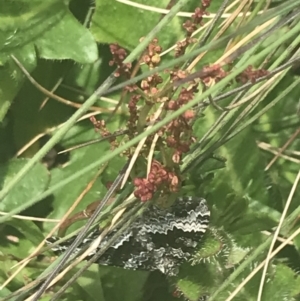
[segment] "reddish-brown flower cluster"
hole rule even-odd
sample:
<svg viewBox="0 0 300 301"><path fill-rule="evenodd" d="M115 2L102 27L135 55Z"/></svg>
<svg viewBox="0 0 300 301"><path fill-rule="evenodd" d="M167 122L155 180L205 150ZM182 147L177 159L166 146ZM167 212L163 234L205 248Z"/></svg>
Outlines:
<svg viewBox="0 0 300 301"><path fill-rule="evenodd" d="M169 71L170 77L172 82L175 82L179 80L183 79L187 77L187 72L184 71L179 69L180 70L171 70Z"/></svg>
<svg viewBox="0 0 300 301"><path fill-rule="evenodd" d="M207 66L203 67L202 71L202 75L200 75L200 77L203 83L207 85L213 80L216 82L217 82L224 78L228 75L228 72L224 71L220 64L214 64L216 65Z"/></svg>
<svg viewBox="0 0 300 301"><path fill-rule="evenodd" d="M170 172L157 161L154 160L151 165L151 169L147 178L134 178L134 185L136 188L134 195L142 201L145 202L153 198L154 193L159 190L163 191L165 187L168 191L175 192L178 190L179 181L178 178L174 172Z"/></svg>
<svg viewBox="0 0 300 301"><path fill-rule="evenodd" d="M205 15L209 15L209 13L205 11L210 5L211 0L202 0L202 4L201 7L197 7L194 12L195 13L191 16L192 20L187 20L183 25L184 30L185 28L186 34L186 38L182 41L177 43L175 50L175 57L179 57L185 53L187 47L191 44L196 42L196 40L191 38L192 34L197 30L199 26L203 26L202 22L204 14Z"/></svg>
<svg viewBox="0 0 300 301"><path fill-rule="evenodd" d="M188 110L172 121L164 127L163 131L166 136L165 141L168 147L174 149L174 152L172 156L172 161L177 164L180 163L182 154L188 152L192 143L194 142L194 138L192 135L192 129L190 121L194 118L194 113L192 110ZM178 110L178 109L186 104L194 98L194 94L198 91L195 84L188 89L182 88L176 100L170 100L166 105L166 109L172 111Z"/></svg>
<svg viewBox="0 0 300 301"><path fill-rule="evenodd" d="M146 79L142 80L141 85L142 90L147 94L153 95L158 92L158 90L157 85L163 82L162 78L157 74L153 74L153 75L147 77Z"/></svg>
<svg viewBox="0 0 300 301"><path fill-rule="evenodd" d="M236 77L236 81L244 84L250 81L253 83L255 83L257 78L259 78L265 76L269 74L269 71L263 69L253 70L253 66L251 65L249 65L243 72Z"/></svg>
<svg viewBox="0 0 300 301"><path fill-rule="evenodd" d="M150 43L142 57L143 62L149 66L149 69L153 69L155 67L159 65L161 59L160 56L161 51L162 53L162 48L158 43L158 39L152 39L154 40ZM154 75L149 76L141 82L141 87L145 93L150 94L154 94L158 91L157 86L159 84L163 81L161 77L157 74L152 74Z"/></svg>
<svg viewBox="0 0 300 301"><path fill-rule="evenodd" d="M190 37L186 37L183 41L180 41L176 43L175 52L175 57L179 57L183 55L184 54L186 50L189 45L195 43L197 40Z"/></svg>
<svg viewBox="0 0 300 301"><path fill-rule="evenodd" d="M95 129L95 131L100 133L102 137L106 137L111 136L109 139L110 143L111 143L111 147L115 146L113 142L115 142L116 138L112 136L111 135L110 131L106 128L106 124L104 120L97 120L93 115L91 118L90 116L90 121L91 121Z"/></svg>
<svg viewBox="0 0 300 301"><path fill-rule="evenodd" d="M106 125L105 126L105 121L103 120L98 120L94 117L96 116L92 116L91 118L90 116L90 121L91 121L95 129L95 131L100 132L105 132L103 133L107 132Z"/></svg>
<svg viewBox="0 0 300 301"><path fill-rule="evenodd" d="M152 40L152 41L148 46L142 58L144 63L146 63L149 67L151 69L155 67L159 64L161 59L160 56L161 51L162 53L162 48L158 43L158 39L156 38Z"/></svg>
<svg viewBox="0 0 300 301"><path fill-rule="evenodd" d="M141 95L135 94L137 95L132 95L128 103L129 115L129 119L127 123L128 128L130 133L134 133L135 131L136 124L138 117L138 111L137 104L141 97Z"/></svg>
<svg viewBox="0 0 300 301"><path fill-rule="evenodd" d="M174 172L177 170L182 158L182 154L188 152L194 140L191 121L194 117L194 110L188 110L165 126L159 129L157 133L159 138L156 142L156 149L161 151L162 160L163 164L155 160L153 160L149 174L146 178L135 178L133 182L135 187L135 196L144 202L152 199L155 193L161 195L172 192L177 192L180 182L178 175ZM161 115L162 118L170 111L176 111L192 100L197 92L197 83L193 82L188 88L181 88L176 99L177 89L178 88L174 87L174 93L168 93L157 96L159 91L158 85L163 82L160 75L156 73L142 80L140 86L144 93L142 94L133 94L135 86L130 87L126 90L131 93L128 104L129 118L127 125L129 130L129 138L137 132L137 124L138 118L144 118L140 124L144 124L151 119L151 114L155 108L155 103L160 102L164 102L164 108ZM203 0L201 8L196 9L191 21L187 21L184 25L186 29L186 39L177 48L184 53L189 44L194 42L191 36L201 23L205 10L209 5L211 1ZM145 51L141 59L150 69L157 67L161 60L160 56L162 49L158 43L158 39L154 39L149 45ZM118 75L122 74L129 75L129 70L131 66L123 65L122 61L126 56L126 51L122 49L113 43L110 47L114 59L109 64L118 66ZM207 67L200 77L204 82L208 78L215 78L225 76L223 71L219 65ZM169 71L171 82L175 82L183 79L187 76L186 71L175 69ZM144 148L141 152L141 156L149 152L149 148L153 141L154 134L148 137L145 143ZM143 98L145 98L146 106L141 117L137 104Z"/></svg>
<svg viewBox="0 0 300 301"><path fill-rule="evenodd" d="M179 95L176 100L171 100L166 104L168 110L173 110L173 111L177 110L184 105L194 98L194 94L198 92L198 90L196 86L195 85L188 89L187 89L183 87L180 92Z"/></svg>
<svg viewBox="0 0 300 301"><path fill-rule="evenodd" d="M122 48L120 48L118 44L110 44L110 52L112 53L113 57L113 58L109 63L110 66L116 65L117 66L117 70L114 75L115 77L119 77L121 75L125 75L128 79L130 75L130 70L133 64L129 63L124 64L123 61L126 57L127 55L126 51Z"/></svg>
<svg viewBox="0 0 300 301"><path fill-rule="evenodd" d="M174 149L174 152L172 156L172 161L175 163L179 164L181 160L182 154L188 152L190 149L191 144L194 142L194 138L192 135L192 130L190 126L185 120L183 117L181 117L169 123L166 130L168 133L166 139L166 143L168 147Z"/></svg>

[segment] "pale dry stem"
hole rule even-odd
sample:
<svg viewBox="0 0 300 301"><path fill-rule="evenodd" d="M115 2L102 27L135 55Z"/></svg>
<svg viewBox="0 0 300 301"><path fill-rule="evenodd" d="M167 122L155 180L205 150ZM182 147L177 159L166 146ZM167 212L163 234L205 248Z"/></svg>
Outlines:
<svg viewBox="0 0 300 301"><path fill-rule="evenodd" d="M275 163L278 158L279 157L283 157L282 153L286 150L286 149L295 139L299 134L300 132L300 128L298 128L294 133L282 147L283 148L280 148L278 152L277 151L275 157L271 160L269 164L266 166L265 171L269 170L271 166ZM292 159L297 161L298 164L299 162L299 160L294 159Z"/></svg>
<svg viewBox="0 0 300 301"><path fill-rule="evenodd" d="M32 84L34 86L45 95L62 103L68 106L74 107L74 108L78 109L83 105L71 101L69 100L52 93L52 92L48 90L39 84L30 74L24 67L21 63L15 56L11 55L11 57ZM111 112L111 109L101 108L94 106L92 106L88 109L91 111L97 111L102 113L105 112Z"/></svg>
<svg viewBox="0 0 300 301"><path fill-rule="evenodd" d="M147 11L155 12L161 14L168 14L169 12L169 10L146 5L132 1L126 0L116 0L116 1L132 7L134 7ZM185 17L189 18L195 13L193 12L178 12L176 15L176 16L181 17ZM215 14L211 14L207 16L203 16L203 18L210 19L214 18ZM232 15L230 13L226 14L226 13L222 15L221 18L228 18ZM241 17L245 14L239 14L238 17ZM251 12L247 12L247 16L251 14ZM261 13L263 12L258 12Z"/></svg>
<svg viewBox="0 0 300 301"><path fill-rule="evenodd" d="M298 164L300 164L300 160L284 154L282 148L276 148L271 145L267 143L258 141L257 144L258 147L275 155L277 161L278 158L282 158L291 162ZM267 166L265 169L266 172L267 168Z"/></svg>

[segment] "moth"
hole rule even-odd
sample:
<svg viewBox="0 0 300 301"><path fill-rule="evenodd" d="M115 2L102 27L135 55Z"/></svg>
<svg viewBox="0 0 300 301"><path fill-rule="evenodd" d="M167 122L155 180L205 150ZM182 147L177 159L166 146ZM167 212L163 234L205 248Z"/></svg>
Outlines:
<svg viewBox="0 0 300 301"><path fill-rule="evenodd" d="M144 270L151 271L158 270L168 276L175 276L178 272L181 263L190 259L194 252L197 245L208 228L210 212L205 199L196 197L185 197L176 199L176 203L167 210L161 209L154 205L151 205L145 210L143 215L137 219L101 257L98 262L100 264L121 267L125 269ZM86 238L79 247L80 249L90 243L93 239L99 235L96 231ZM57 252L62 252L71 244L73 240L68 240L62 245L56 246L53 250ZM117 230L117 228L104 238L99 247L105 246L110 238ZM53 238L48 243L52 243L57 239Z"/></svg>

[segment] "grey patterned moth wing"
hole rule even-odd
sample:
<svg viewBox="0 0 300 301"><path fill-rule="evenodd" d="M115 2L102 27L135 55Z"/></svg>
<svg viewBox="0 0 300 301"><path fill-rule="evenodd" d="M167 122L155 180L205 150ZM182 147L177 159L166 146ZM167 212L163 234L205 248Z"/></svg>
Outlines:
<svg viewBox="0 0 300 301"><path fill-rule="evenodd" d="M179 266L182 262L190 259L198 243L208 227L210 212L204 199L195 197L188 197L184 198L179 198L169 210L164 210L152 205L145 210L143 215L132 224L121 236L116 243L107 250L101 257L98 262L99 264L116 266L128 269L148 270L149 271L158 270L167 275L172 276L177 274ZM82 244L85 245L92 241L100 233L93 232ZM105 246L110 238L117 230L115 230L103 240L100 247Z"/></svg>
<svg viewBox="0 0 300 301"><path fill-rule="evenodd" d="M154 270L158 270L165 274L172 276L177 274L179 266L182 262L191 258L199 241L207 229L210 215L205 199L193 197L179 198L172 207L167 210L160 209L155 206L149 206L145 211L142 217L130 227L125 240L119 241L119 245L116 249L114 246L108 250L100 260L99 263L119 266L131 269Z"/></svg>

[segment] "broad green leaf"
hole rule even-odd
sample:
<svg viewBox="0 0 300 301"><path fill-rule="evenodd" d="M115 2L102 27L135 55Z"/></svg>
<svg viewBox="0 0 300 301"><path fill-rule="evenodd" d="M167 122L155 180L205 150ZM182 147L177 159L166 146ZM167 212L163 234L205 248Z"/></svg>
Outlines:
<svg viewBox="0 0 300 301"><path fill-rule="evenodd" d="M27 239L28 238L23 236L18 232L14 231L13 232L11 227L10 229L6 229L3 231L1 231L1 256L2 256L0 261L4 261L9 259L12 260L16 261L18 259L22 259L30 255L34 248L34 246L31 241ZM7 265L7 270L9 270L9 265Z"/></svg>
<svg viewBox="0 0 300 301"><path fill-rule="evenodd" d="M41 229L39 229L37 225L32 221L15 219L13 219L7 223L19 231L27 240L31 242L33 246L37 246L42 240L45 237L42 233Z"/></svg>
<svg viewBox="0 0 300 301"><path fill-rule="evenodd" d="M270 265L268 269L267 277L265 282L262 296L262 300L265 301L272 300L276 301L287 300L292 301L299 293L299 278L293 270L287 266L283 264L278 263L275 265ZM245 300L246 297L248 301L249 300L257 300L257 291L261 278L261 272L253 277L248 283L245 287L237 296L237 300ZM248 275L249 271L248 268L246 272L244 275ZM253 269L253 267L250 268Z"/></svg>
<svg viewBox="0 0 300 301"><path fill-rule="evenodd" d="M48 187L49 181L49 174L46 168L41 164L37 164L15 187L0 203L0 210L7 212L11 210L16 208L27 200L37 196L41 193ZM27 159L14 159L0 166L0 179L1 187L2 189L27 162Z"/></svg>
<svg viewBox="0 0 300 301"><path fill-rule="evenodd" d="M210 289L216 285L220 280L220 275L219 275L211 269L216 269L216 265L202 263L195 266L191 266L185 263L181 268L179 275L177 277L176 283L176 287L188 300L195 301L199 300L200 297L208 294Z"/></svg>
<svg viewBox="0 0 300 301"><path fill-rule="evenodd" d="M97 59L98 55L97 45L88 29L79 23L71 13L68 8L67 1L53 0L42 1L38 0L28 1L29 0L11 1L0 0L0 76L0 80L2 84L0 90L0 122L3 120L15 97L23 82L24 76L9 55L14 55L20 61L29 73L36 67L36 56L47 59L71 59L80 63L92 63Z"/></svg>
<svg viewBox="0 0 300 301"><path fill-rule="evenodd" d="M97 46L90 32L74 18L65 6L66 13L59 19L55 26L49 28L35 43L39 56L46 59L71 59L79 63L92 63L96 61L98 54Z"/></svg>
<svg viewBox="0 0 300 301"><path fill-rule="evenodd" d="M7 4L6 0L1 0L0 6L6 8L0 12L0 24L1 28L0 35L1 46L0 51L0 62L2 60L2 64L8 59L8 55L13 53L17 50L22 48L28 44L33 43L37 46L39 56L48 59L72 59L78 62L85 63L90 63L96 60L97 56L97 47L89 31L75 19L68 9L66 2L56 0L38 1L40 0L28 1L24 0L16 2L10 2Z"/></svg>
<svg viewBox="0 0 300 301"><path fill-rule="evenodd" d="M81 291L83 298L88 300L95 301L105 301L105 299L100 279L97 264L93 264L90 268L81 275L78 279L76 286L78 286L78 290ZM80 264L79 264L77 268L79 268L85 264L87 264L84 262Z"/></svg>
<svg viewBox="0 0 300 301"><path fill-rule="evenodd" d="M96 9L92 19L91 31L99 43L117 43L125 48L132 49L136 46L140 39L146 35L158 22L162 18L160 14L129 6L116 1L112 2L109 0L96 0ZM181 18L176 18L171 21L169 26L161 33L157 37L164 48L171 45L178 39L183 38L181 26L183 22ZM169 1L156 1L151 1L151 6L162 7L167 5ZM149 5L149 1L141 1L141 4Z"/></svg>
<svg viewBox="0 0 300 301"><path fill-rule="evenodd" d="M266 282L264 286L263 299L265 300L269 300L271 299L275 301L280 301L286 298L289 300L293 300L294 297L300 293L300 286L299 288L300 279L293 270L285 265L281 264L277 264L277 267L274 266L269 276L269 281Z"/></svg>
<svg viewBox="0 0 300 301"><path fill-rule="evenodd" d="M105 300L126 301L137 301L142 299L143 293L143 288L149 275L149 272L141 271L135 271L112 267L99 266L99 273L101 278L103 293L104 291Z"/></svg>
<svg viewBox="0 0 300 301"><path fill-rule="evenodd" d="M61 1L53 0L48 0L42 2L38 0L30 1L23 0L16 2L11 1L7 3L5 0L1 0L1 7L2 7L0 16L1 32L1 48L2 52L10 52L15 49L23 46L33 41L43 34L45 30L49 29L49 27L55 26L55 24L67 11L61 8L66 5Z"/></svg>
<svg viewBox="0 0 300 301"><path fill-rule="evenodd" d="M24 75L20 69L13 60L8 60L2 67L0 63L0 80L1 84L0 89L0 122L3 122L5 116L7 112L12 104L15 97L19 91L21 87L24 82ZM34 48L35 47L31 44L25 46L21 49L18 49L15 53L19 60L29 73L35 68L36 64L36 60Z"/></svg>
<svg viewBox="0 0 300 301"><path fill-rule="evenodd" d="M12 292L10 290L5 287L1 290L0 291L0 297L4 297L10 294ZM5 281L3 280L5 279L1 280L1 282L1 283ZM1 279L1 276L0 278Z"/></svg>
<svg viewBox="0 0 300 301"><path fill-rule="evenodd" d="M21 148L32 139L41 133L45 133L48 129L59 125L67 119L74 110L74 109L53 99L49 99L43 107L42 105L45 100L45 96L34 86L27 80L15 99L17 105L13 105L11 109L12 121L12 128L14 144L18 151ZM45 88L51 90L60 78L64 76L66 72L71 70L69 62L54 62L43 60L38 60L38 66L31 75ZM30 147L23 155L30 157L40 148L43 143L41 139L39 141Z"/></svg>

